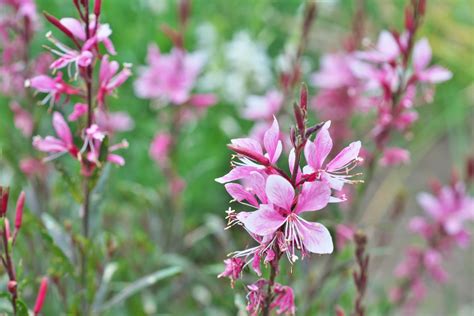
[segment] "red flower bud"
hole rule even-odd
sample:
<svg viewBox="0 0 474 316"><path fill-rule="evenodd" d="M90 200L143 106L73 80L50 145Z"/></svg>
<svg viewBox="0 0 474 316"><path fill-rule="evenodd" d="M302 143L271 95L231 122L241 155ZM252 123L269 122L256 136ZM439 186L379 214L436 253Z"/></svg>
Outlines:
<svg viewBox="0 0 474 316"><path fill-rule="evenodd" d="M18 230L21 226L22 222L22 218L25 200L25 192L22 191L17 201L16 209L15 226L16 230Z"/></svg>
<svg viewBox="0 0 474 316"><path fill-rule="evenodd" d="M426 11L426 0L419 0L418 3L418 12L420 15L424 15Z"/></svg>
<svg viewBox="0 0 474 316"><path fill-rule="evenodd" d="M187 22L189 16L190 6L190 1L188 0L181 0L179 3L179 16L181 25L183 25L184 26Z"/></svg>
<svg viewBox="0 0 474 316"><path fill-rule="evenodd" d="M4 230L7 240L10 240L11 238L10 226L9 221L6 217L4 220Z"/></svg>
<svg viewBox="0 0 474 316"><path fill-rule="evenodd" d="M405 10L405 29L411 32L413 32L415 26L413 13L412 12L409 7L406 7Z"/></svg>
<svg viewBox="0 0 474 316"><path fill-rule="evenodd" d="M96 17L99 17L101 12L101 2L103 1L99 0L96 0L94 4L94 15L95 13Z"/></svg>
<svg viewBox="0 0 474 316"><path fill-rule="evenodd" d="M474 181L474 157L469 157L466 163L466 174L467 172L466 178L467 176L467 182L469 182Z"/></svg>
<svg viewBox="0 0 474 316"><path fill-rule="evenodd" d="M45 277L43 277L40 286L36 300L36 302L33 310L35 315L37 315L41 312L44 302L47 293L48 283L48 279Z"/></svg>
<svg viewBox="0 0 474 316"><path fill-rule="evenodd" d="M67 36L72 39L74 40L74 36L66 27L62 25L60 21L55 17L46 12L43 12L43 13L47 20L61 31Z"/></svg>
<svg viewBox="0 0 474 316"><path fill-rule="evenodd" d="M6 216L5 215L7 211L9 194L9 188L7 187L0 187L0 217Z"/></svg>

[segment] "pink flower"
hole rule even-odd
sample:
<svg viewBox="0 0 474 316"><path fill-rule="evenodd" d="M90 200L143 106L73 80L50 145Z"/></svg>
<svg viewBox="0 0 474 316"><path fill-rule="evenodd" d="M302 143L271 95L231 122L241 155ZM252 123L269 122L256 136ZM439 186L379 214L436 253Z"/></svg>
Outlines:
<svg viewBox="0 0 474 316"><path fill-rule="evenodd" d="M58 138L51 136L46 136L44 139L38 135L33 138L33 146L38 150L49 153L53 154L47 160L51 160L56 158L65 153L69 152L74 158L78 159L80 154L79 151L73 142L73 138L70 130L66 122L61 114L57 112L53 112L53 120L52 124Z"/></svg>
<svg viewBox="0 0 474 316"><path fill-rule="evenodd" d="M169 153L170 147L172 143L172 138L170 134L166 133L157 133L154 138L151 144L149 152L150 155L161 168L163 168L167 165L169 158Z"/></svg>
<svg viewBox="0 0 474 316"><path fill-rule="evenodd" d="M17 102L14 101L10 103L10 109L13 111L14 115L14 121L15 127L19 129L25 137L29 137L31 136L33 132L34 124L32 115L21 107Z"/></svg>
<svg viewBox="0 0 474 316"><path fill-rule="evenodd" d="M68 116L68 120L71 121L75 121L79 119L81 117L87 114L88 109L88 105L83 103L76 103L74 106L73 112Z"/></svg>
<svg viewBox="0 0 474 316"><path fill-rule="evenodd" d="M399 44L397 40L391 32L385 30L380 33L376 46L372 50L356 52L356 57L372 62L379 63L385 62L386 63L394 62L400 55L401 52Z"/></svg>
<svg viewBox="0 0 474 316"><path fill-rule="evenodd" d="M452 186L444 186L436 196L426 193L420 193L418 196L418 202L428 215L430 215L436 222L440 224L448 235L453 236L460 236L462 242L465 229L463 226L466 221L474 219L474 199L466 193L464 185L462 183L458 183Z"/></svg>
<svg viewBox="0 0 474 316"><path fill-rule="evenodd" d="M329 184L331 188L338 190L342 189L345 183L354 183L356 182L349 173L361 160L359 157L359 153L361 146L361 142L357 141L352 143L339 152L331 161L325 164L325 162L332 149L333 145L331 137L328 130L331 122L329 120L321 129L318 133L314 142L308 140L305 146L304 153L308 165L303 168L303 173L308 177L314 176L318 179L325 181Z"/></svg>
<svg viewBox="0 0 474 316"><path fill-rule="evenodd" d="M155 99L162 98L169 102L179 105L188 102L191 96L191 91L195 84L197 77L201 70L204 64L204 55L197 53L188 53L179 49L173 49L170 54L161 54L157 46L150 45L148 49L148 55L147 57L149 65L143 68L139 77L135 82L135 92L138 97L146 99Z"/></svg>
<svg viewBox="0 0 474 316"><path fill-rule="evenodd" d="M302 253L303 257L309 252L321 254L332 253L333 249L332 240L328 230L322 224L309 222L303 219L299 215L304 212L320 210L326 206L329 201L330 193L330 189L328 185L322 182L317 181L304 183L295 204L295 191L291 183L281 176L277 175L270 175L267 179L265 186L265 193L268 200L268 204L260 204L259 209L251 213L243 212L237 214L237 219L244 224L245 228L255 235L262 236L273 235L281 226L287 245L286 254L291 263L298 259L295 253L295 249L300 249Z"/></svg>
<svg viewBox="0 0 474 316"><path fill-rule="evenodd" d="M273 309L276 309L277 314L287 314L294 315L296 312L293 289L288 286L284 286L276 282L274 289L275 296L272 303L270 307Z"/></svg>
<svg viewBox="0 0 474 316"><path fill-rule="evenodd" d="M423 38L416 43L413 50L413 60L414 76L420 81L429 83L434 84L443 82L448 80L452 78L452 73L445 68L437 65L429 67L428 66L431 61L432 55L431 48L427 39Z"/></svg>
<svg viewBox="0 0 474 316"><path fill-rule="evenodd" d="M282 105L283 99L283 95L279 92L275 90L271 90L264 96L259 96L253 95L248 97L246 101L246 107L243 116L248 119L253 120L271 120L277 113L280 109Z"/></svg>
<svg viewBox="0 0 474 316"><path fill-rule="evenodd" d="M243 260L239 258L232 258L224 260L225 265L225 269L222 273L218 275L218 278L224 277L228 277L232 280L230 281L233 282L239 278L240 278L241 274L241 272L245 264L244 260Z"/></svg>
<svg viewBox="0 0 474 316"><path fill-rule="evenodd" d="M276 163L282 152L282 143L280 139L279 125L275 117L270 128L265 132L263 140L263 147L266 151L264 154L261 144L256 140L249 138L240 138L231 140L231 144L228 147L239 154L238 156L239 162L235 163L236 167L231 170L228 174L215 180L220 183L224 183L244 178L250 175L251 172L256 171L263 171L272 164Z"/></svg>
<svg viewBox="0 0 474 316"><path fill-rule="evenodd" d="M247 296L248 303L246 308L249 313L249 316L258 316L261 309L264 306L266 298L266 286L268 282L264 279L259 279L258 281L252 284L247 286L249 292Z"/></svg>
<svg viewBox="0 0 474 316"><path fill-rule="evenodd" d="M402 164L408 164L410 161L410 152L402 148L392 147L390 148L385 148L383 152L383 155L379 162L382 166L394 166Z"/></svg>
<svg viewBox="0 0 474 316"><path fill-rule="evenodd" d="M26 81L25 84L28 88L30 86L35 89L39 92L43 93L47 93L47 96L40 102L45 105L49 100L51 104L57 103L63 95L67 95L66 96L79 94L79 90L65 83L62 78L62 74L63 73L59 72L54 79L50 77L45 75L40 75L32 78Z"/></svg>
<svg viewBox="0 0 474 316"><path fill-rule="evenodd" d="M100 107L104 107L105 96L112 94L115 90L125 82L131 75L130 64L125 64L122 70L118 72L119 68L119 64L115 61L109 62L109 59L107 55L104 55L101 61L101 65L99 73L99 80L100 86L97 95L98 102Z"/></svg>
<svg viewBox="0 0 474 316"><path fill-rule="evenodd" d="M132 118L128 114L124 112L109 112L103 111L99 109L95 114L95 119L97 124L100 128L102 130L109 134L113 134L117 132L121 132L130 130L134 127L134 122Z"/></svg>

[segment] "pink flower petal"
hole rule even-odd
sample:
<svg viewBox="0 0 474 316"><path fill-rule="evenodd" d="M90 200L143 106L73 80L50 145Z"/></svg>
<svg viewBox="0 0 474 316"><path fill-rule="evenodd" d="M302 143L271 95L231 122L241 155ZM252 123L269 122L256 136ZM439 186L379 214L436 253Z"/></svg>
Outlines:
<svg viewBox="0 0 474 316"><path fill-rule="evenodd" d="M245 189L242 185L235 183L226 183L225 188L229 194L234 199L239 202L246 200L247 201L253 205L258 206L258 203L254 196Z"/></svg>
<svg viewBox="0 0 474 316"><path fill-rule="evenodd" d="M68 125L67 124L62 115L58 112L54 112L53 115L53 123L52 123L57 135L58 135L60 139L64 141L67 146L72 145L73 141L72 135Z"/></svg>
<svg viewBox="0 0 474 316"><path fill-rule="evenodd" d="M290 210L294 197L294 190L292 184L285 179L281 176L277 175L271 175L267 178L266 187L266 194L270 202L285 209L286 210Z"/></svg>
<svg viewBox="0 0 474 316"><path fill-rule="evenodd" d="M286 218L282 216L276 211L275 211L271 205L262 204L258 210L250 213L246 212L242 212L237 215L237 219L242 222L249 231L255 234L260 236L264 236L272 234L285 222Z"/></svg>
<svg viewBox="0 0 474 316"><path fill-rule="evenodd" d="M419 72L426 68L430 62L432 57L432 53L430 45L427 39L423 38L416 43L413 50L413 65L415 69L416 72Z"/></svg>
<svg viewBox="0 0 474 316"><path fill-rule="evenodd" d="M452 73L447 69L443 67L439 66L433 66L429 68L418 74L419 80L434 84L443 82L448 80L452 78Z"/></svg>
<svg viewBox="0 0 474 316"><path fill-rule="evenodd" d="M327 164L327 169L330 170L336 170L342 168L347 165L347 164L353 160L357 159L358 157L361 146L361 141L357 141L352 143L348 146L343 149L332 161Z"/></svg>
<svg viewBox="0 0 474 316"><path fill-rule="evenodd" d="M270 128L265 132L263 141L265 149L269 156L270 163L275 163L278 159L282 151L282 144L280 140L280 133L278 123L274 116L273 122Z"/></svg>
<svg viewBox="0 0 474 316"><path fill-rule="evenodd" d="M232 138L231 143L236 146L247 150L258 154L263 155L262 149L260 143L257 141L253 139L249 138L236 138L238 139L233 139Z"/></svg>
<svg viewBox="0 0 474 316"><path fill-rule="evenodd" d="M238 166L234 168L229 172L229 173L221 177L215 179L216 182L221 183L225 183L241 179L247 177L253 172L259 169L255 168L257 167L247 166Z"/></svg>
<svg viewBox="0 0 474 316"><path fill-rule="evenodd" d="M206 108L215 105L217 102L217 97L213 94L195 94L190 97L189 103L198 108Z"/></svg>
<svg viewBox="0 0 474 316"><path fill-rule="evenodd" d="M326 183L318 181L312 182L305 182L302 188L295 211L298 214L302 212L311 211L315 211L319 210L323 208L328 204L331 193L330 186Z"/></svg>
<svg viewBox="0 0 474 316"><path fill-rule="evenodd" d="M314 142L314 144L308 141L305 147L305 156L308 163L312 168L316 170L321 169L324 162L331 150L333 146L332 140L328 130L330 126L331 122L326 122L318 133Z"/></svg>
<svg viewBox="0 0 474 316"><path fill-rule="evenodd" d="M74 18L62 18L61 20L60 18L60 23L65 27L77 38L81 40L85 40L86 36L85 35L85 25L84 25L78 20Z"/></svg>
<svg viewBox="0 0 474 316"><path fill-rule="evenodd" d="M331 236L327 228L323 225L318 223L305 221L299 217L297 223L298 230L301 235L305 248L310 252L320 254L329 254L333 252L334 248Z"/></svg>

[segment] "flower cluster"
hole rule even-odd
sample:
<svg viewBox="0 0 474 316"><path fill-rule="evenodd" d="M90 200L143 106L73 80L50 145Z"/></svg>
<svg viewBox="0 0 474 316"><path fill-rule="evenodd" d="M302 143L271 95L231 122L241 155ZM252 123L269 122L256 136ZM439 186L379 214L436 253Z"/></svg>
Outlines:
<svg viewBox="0 0 474 316"><path fill-rule="evenodd" d="M465 222L474 220L474 198L466 192L464 183L454 180L451 185L443 187L437 184L433 187L434 193L419 193L418 202L428 216L416 216L409 223L410 230L421 237L424 241L424 246L412 246L407 249L404 260L396 267L395 275L402 280L401 284L392 290L391 299L411 311L425 297L426 287L423 274L441 284L448 280L448 275L443 267L443 263L455 245L464 248L468 245L470 237L468 230L464 227Z"/></svg>
<svg viewBox="0 0 474 316"><path fill-rule="evenodd" d="M400 34L396 32L382 31L375 46L363 51L356 51L353 55L364 63L357 63L353 70L357 77L366 82L364 88L368 94L372 96L372 105L377 111L377 121L372 133L376 146L383 153L382 164L389 165L405 163L409 160L409 152L404 149L395 147L387 148L391 135L394 130L404 133L409 130L413 123L417 120L418 116L415 106L419 103L416 98L420 94L426 102L432 102L434 91L434 85L449 80L452 76L451 72L438 65L430 66L432 55L431 48L427 39L423 38L415 42L415 35L425 11L426 0L412 1L412 6L405 9L405 30Z"/></svg>
<svg viewBox="0 0 474 316"><path fill-rule="evenodd" d="M109 146L107 140L117 132L129 129L132 125L131 119L124 113L109 113L106 101L106 97L114 94L117 88L123 84L131 74L130 65L125 63L121 71L118 62L110 60L110 55L100 53L101 44L108 54L115 56L116 52L110 37L112 33L109 25L100 23L101 7L101 0L94 3L93 14L89 13L89 4L80 4L75 1L74 3L81 19L69 18L58 19L46 13L46 19L68 38L71 45L65 44L48 32L46 36L54 47L49 49L56 57L49 67L55 75L51 77L47 75L34 76L26 81L26 85L45 95L41 103L48 103L57 110L53 112L52 124L57 136L34 137L33 146L38 150L50 154L46 160L54 159L61 155L68 153L81 164L83 175L89 175L97 167L107 161L122 166L126 161L113 151L129 146L126 141ZM59 106L69 102L75 104L69 110L68 121L77 123L78 129L77 133L72 132L62 113L64 108ZM94 68L96 64L100 64L97 79L94 78ZM67 69L67 75L72 84L66 82L63 69ZM78 102L71 102L77 98Z"/></svg>
<svg viewBox="0 0 474 316"><path fill-rule="evenodd" d="M258 245L242 251L233 252L231 259L226 259L226 270L219 276L226 276L234 280L239 277L244 266L251 263L251 268L261 276L261 263L269 264L276 269L281 256L285 254L291 264L311 253L322 254L329 254L333 252L333 242L328 229L322 224L308 221L301 216L305 213L317 211L324 208L330 203L344 202L344 197L335 197L332 191L341 191L344 185L357 182L349 172L360 163L359 152L361 145L359 141L351 143L328 161L333 145L329 130L330 122L319 124L309 128L305 127L307 91L303 87L299 106L295 106L297 129L292 129L292 140L293 148L288 156L289 174L276 166L282 152L282 144L278 121L274 118L271 127L264 133L263 144L251 138L232 139L229 148L236 153L233 169L226 175L217 179L218 183L225 183L225 188L235 201L256 210L251 212L237 212L229 208L228 214L229 226L242 225ZM314 142L310 138L317 132ZM306 165L302 161L302 155L306 159ZM234 183L238 179L242 183Z"/></svg>
<svg viewBox="0 0 474 316"><path fill-rule="evenodd" d="M217 100L216 95L209 93L198 93L194 92L199 77L205 65L207 58L204 52L188 52L185 47L184 39L190 13L190 1L186 0L178 1L179 23L177 30L165 24L162 29L166 36L172 41L173 49L168 54L164 53L154 44L148 44L147 65L141 67L139 75L134 84L135 93L137 97L154 101L165 105L170 104L171 115L166 117L164 124L170 131L161 130L156 133L150 145L149 154L165 175L170 183L169 190L172 196L177 196L185 186L184 180L178 175L171 161L177 145L177 137L184 123L203 113L210 107L216 104ZM165 113L160 110L160 114ZM162 118L166 116L161 114Z"/></svg>
<svg viewBox="0 0 474 316"><path fill-rule="evenodd" d="M13 312L16 315L19 308L19 292L18 285L20 281L17 278L16 268L12 253L14 249L17 237L23 222L23 214L26 196L24 191L21 192L17 200L13 234L12 234L9 221L7 215L9 196L9 188L7 187L0 186L0 218L2 225L0 232L3 251L0 255L2 265L8 276L7 290L10 294L10 298ZM43 306L44 300L46 295L48 278L44 277L41 284L34 310L35 315L39 314Z"/></svg>

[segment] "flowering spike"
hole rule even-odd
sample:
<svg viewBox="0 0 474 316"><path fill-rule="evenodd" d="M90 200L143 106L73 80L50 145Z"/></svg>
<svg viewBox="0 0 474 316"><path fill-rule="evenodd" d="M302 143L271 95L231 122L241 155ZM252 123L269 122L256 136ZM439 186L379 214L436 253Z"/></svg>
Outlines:
<svg viewBox="0 0 474 316"><path fill-rule="evenodd" d="M18 230L20 229L22 222L23 211L24 207L25 197L25 193L26 192L22 191L17 201L16 210L15 225L15 229Z"/></svg>
<svg viewBox="0 0 474 316"><path fill-rule="evenodd" d="M7 211L9 194L9 188L7 187L0 187L0 195L1 199L0 204L0 217L4 217Z"/></svg>
<svg viewBox="0 0 474 316"><path fill-rule="evenodd" d="M43 277L41 282L33 312L35 316L39 314L41 311L43 307L44 301L47 293L48 285L48 281L47 277Z"/></svg>

